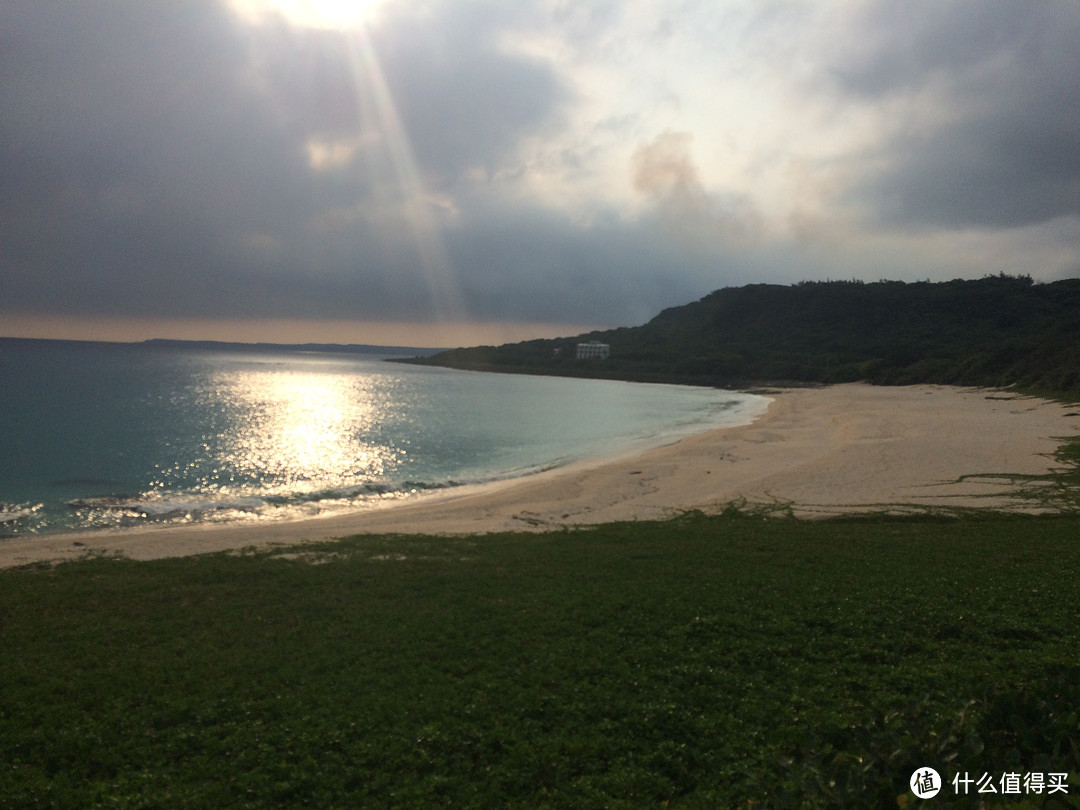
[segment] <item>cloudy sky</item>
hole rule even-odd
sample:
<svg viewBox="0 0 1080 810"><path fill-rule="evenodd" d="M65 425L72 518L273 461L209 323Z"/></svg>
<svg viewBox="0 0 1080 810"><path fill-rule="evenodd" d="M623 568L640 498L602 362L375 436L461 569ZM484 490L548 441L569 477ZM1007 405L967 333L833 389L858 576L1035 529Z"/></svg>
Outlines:
<svg viewBox="0 0 1080 810"><path fill-rule="evenodd" d="M132 339L155 336L453 345L577 333L591 327L631 325L723 286L833 278L935 280L1020 272L1045 282L1080 274L1080 3L1068 0L502 0L4 0L0 23L0 334Z"/></svg>

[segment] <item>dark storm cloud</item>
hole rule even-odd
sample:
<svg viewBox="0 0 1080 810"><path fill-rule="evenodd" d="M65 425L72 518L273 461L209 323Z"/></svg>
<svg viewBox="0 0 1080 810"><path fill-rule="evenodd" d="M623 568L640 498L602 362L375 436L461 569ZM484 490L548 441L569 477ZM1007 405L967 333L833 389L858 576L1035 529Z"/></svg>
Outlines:
<svg viewBox="0 0 1080 810"><path fill-rule="evenodd" d="M864 177L861 189L877 202L884 218L919 224L997 227L1023 226L1080 213L1080 6L1070 2L907 2L892 1L867 4L846 30L829 61L833 77L843 91L868 102L914 99L920 103L894 105L896 118L877 158L885 167Z"/></svg>

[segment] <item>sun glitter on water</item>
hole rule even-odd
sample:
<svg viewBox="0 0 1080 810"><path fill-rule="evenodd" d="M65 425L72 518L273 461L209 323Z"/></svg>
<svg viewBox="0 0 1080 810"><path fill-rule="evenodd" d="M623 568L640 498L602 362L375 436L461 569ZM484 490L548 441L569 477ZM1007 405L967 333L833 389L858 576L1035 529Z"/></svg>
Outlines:
<svg viewBox="0 0 1080 810"><path fill-rule="evenodd" d="M369 443L364 439L370 427L378 418L370 383L349 375L284 373L267 371L225 375L220 378L214 393L236 409L235 421L215 463L244 473L264 482L271 482L284 493L298 488L333 488L381 478L394 460L391 449Z"/></svg>

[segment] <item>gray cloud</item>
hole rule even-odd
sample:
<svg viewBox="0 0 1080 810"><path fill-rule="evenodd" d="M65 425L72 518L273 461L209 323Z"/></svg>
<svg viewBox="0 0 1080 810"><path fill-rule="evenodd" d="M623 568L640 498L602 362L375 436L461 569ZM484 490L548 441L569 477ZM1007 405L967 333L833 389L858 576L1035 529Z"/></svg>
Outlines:
<svg viewBox="0 0 1080 810"><path fill-rule="evenodd" d="M399 218L374 222L362 212L378 212L377 182L396 183L385 148L354 170L321 175L308 165L305 147L312 137L347 138L379 122L363 121L353 53L340 33L293 29L281 22L248 32L224 8L212 2L154 3L133 0L84 7L20 2L8 10L0 57L5 80L0 94L0 128L5 146L0 155L0 235L6 307L71 313L97 311L112 314L397 318L430 316L417 255ZM384 69L416 154L429 176L449 181L466 166L497 155L558 104L558 83L534 63L505 56L483 38L477 18L450 17L449 25L383 31ZM337 211L353 211L352 219L330 229L311 226Z"/></svg>
<svg viewBox="0 0 1080 810"><path fill-rule="evenodd" d="M725 200L706 191L691 152L693 137L690 133L665 131L636 149L630 160L633 188L654 202L664 224L680 239L697 243L742 241L752 237L759 227L759 216L750 203L739 195L729 194Z"/></svg>
<svg viewBox="0 0 1080 810"><path fill-rule="evenodd" d="M208 4L115 3L64 14L65 4L16 4L13 27L3 43L4 73L16 79L4 85L0 124L6 140L17 145L0 153L0 170L5 180L0 196L0 227L7 250L3 273L32 297L25 304L39 307L51 301L59 309L162 307L182 291L217 284L230 267L229 244L237 231L287 227L304 204L302 156L254 89L245 85L246 53L229 17Z"/></svg>
<svg viewBox="0 0 1080 810"><path fill-rule="evenodd" d="M229 11L223 0L117 0L88 4L8 0L0 30L0 313L425 321L437 317L441 297L456 291L467 315L484 320L631 323L726 284L819 277L858 264L839 238L804 249L775 235L792 212L763 202L755 186L715 185L703 167L716 166L718 143L742 166L781 166L792 155L831 181L798 202L825 224L833 197L870 225L862 244L913 230L979 228L991 233L1080 217L1080 16L1070 3L876 2L820 7L776 2L716 15L713 3L691 3L658 10L606 1L564 5L458 0L421 4L388 2L369 40L409 144L395 144L356 36L297 27L269 18L255 28ZM775 122L791 140L756 154L758 130L740 131L744 110L702 108L711 88L764 77L781 84L804 121L826 120L828 111L867 110L877 138L818 162L802 155L797 125ZM683 52L719 60L658 76L649 88L621 85L627 104L605 104L604 91L652 45L674 60ZM936 264L919 264L910 243L896 243L894 264L918 277L952 276L971 265L967 256L925 252ZM1080 247L1060 238L1053 245L1056 267L1080 267ZM743 25L746 35L725 32L724 49L684 39ZM448 261L435 269L424 262L444 247Z"/></svg>
<svg viewBox="0 0 1080 810"><path fill-rule="evenodd" d="M683 257L675 256L666 243L652 238L643 230L616 224L582 229L542 211L519 211L489 219L478 227L451 236L451 244L459 260L459 283L476 316L482 319L539 320L581 323L637 323L649 319L660 306L682 303L696 297L701 282Z"/></svg>
<svg viewBox="0 0 1080 810"><path fill-rule="evenodd" d="M445 175L475 165L494 170L523 134L554 125L569 89L563 86L547 66L536 60L508 56L499 45L496 34L503 28L515 28L528 22L528 15L516 4L486 2L465 7L440 19L438 25L410 26L379 51L392 89L421 162Z"/></svg>
<svg viewBox="0 0 1080 810"><path fill-rule="evenodd" d="M995 2L901 2L890 0L866 5L848 27L828 66L841 91L869 102L891 102L909 97L911 105L896 104L897 116L875 159L884 167L864 177L859 191L878 203L884 218L918 224L997 227L1022 226L1080 214L1080 23L1077 7L1070 3Z"/></svg>

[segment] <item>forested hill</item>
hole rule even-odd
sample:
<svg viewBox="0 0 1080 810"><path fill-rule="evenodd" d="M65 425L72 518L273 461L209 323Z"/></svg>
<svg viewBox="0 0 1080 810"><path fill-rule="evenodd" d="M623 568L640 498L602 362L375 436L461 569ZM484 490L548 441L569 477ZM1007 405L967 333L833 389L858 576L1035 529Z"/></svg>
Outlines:
<svg viewBox="0 0 1080 810"><path fill-rule="evenodd" d="M602 331L576 337L446 351L420 362L470 369L675 382L737 387L763 383L829 383L862 380L880 384L932 383L999 386L1017 385L1025 389L1071 395L1080 394L1080 278L1039 285L1027 277L1000 276L947 282L804 282L793 286L757 285L720 289L691 304L667 309L643 326ZM575 344L586 341L610 343L610 357L602 360L576 360Z"/></svg>

